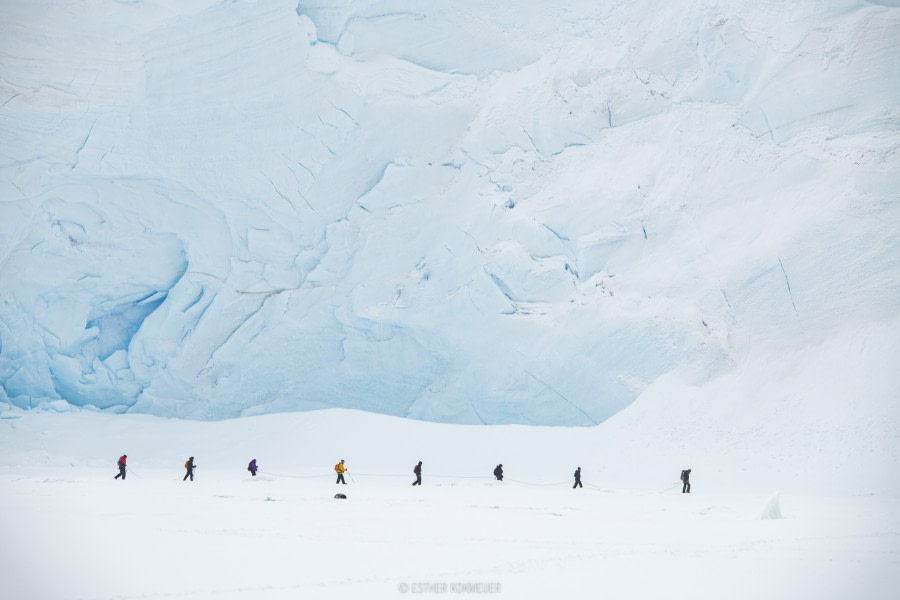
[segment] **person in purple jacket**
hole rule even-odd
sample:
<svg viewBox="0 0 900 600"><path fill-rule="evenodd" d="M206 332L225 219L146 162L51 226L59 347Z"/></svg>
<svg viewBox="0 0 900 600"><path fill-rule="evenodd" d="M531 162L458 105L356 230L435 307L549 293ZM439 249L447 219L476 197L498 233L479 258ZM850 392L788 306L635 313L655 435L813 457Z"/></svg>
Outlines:
<svg viewBox="0 0 900 600"><path fill-rule="evenodd" d="M250 471L252 476L256 476L257 471L258 469L256 459L252 459L248 466L248 471Z"/></svg>

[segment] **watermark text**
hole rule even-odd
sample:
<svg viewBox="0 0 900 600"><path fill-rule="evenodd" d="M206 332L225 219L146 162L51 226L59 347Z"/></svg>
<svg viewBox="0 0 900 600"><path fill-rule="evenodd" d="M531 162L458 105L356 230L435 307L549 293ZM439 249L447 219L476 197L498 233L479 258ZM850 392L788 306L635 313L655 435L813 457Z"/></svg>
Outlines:
<svg viewBox="0 0 900 600"><path fill-rule="evenodd" d="M420 594L494 594L501 593L502 589L500 582L453 582L431 581L418 581L414 582L403 582L398 585L398 589L401 593Z"/></svg>

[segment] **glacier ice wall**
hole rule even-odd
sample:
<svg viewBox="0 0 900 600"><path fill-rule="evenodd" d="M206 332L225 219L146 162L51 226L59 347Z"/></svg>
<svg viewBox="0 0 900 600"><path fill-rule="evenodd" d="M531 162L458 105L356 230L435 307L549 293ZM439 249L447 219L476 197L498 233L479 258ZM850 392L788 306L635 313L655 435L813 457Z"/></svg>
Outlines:
<svg viewBox="0 0 900 600"><path fill-rule="evenodd" d="M848 329L896 317L900 303L898 112L900 104L900 9L888 2L731 3L630 1L520 2L372 0L3 3L0 7L0 400L20 407L73 405L203 419L338 406L431 420L468 423L596 424L620 410L661 375L676 371L697 386L738 365L751 350L816 344Z"/></svg>

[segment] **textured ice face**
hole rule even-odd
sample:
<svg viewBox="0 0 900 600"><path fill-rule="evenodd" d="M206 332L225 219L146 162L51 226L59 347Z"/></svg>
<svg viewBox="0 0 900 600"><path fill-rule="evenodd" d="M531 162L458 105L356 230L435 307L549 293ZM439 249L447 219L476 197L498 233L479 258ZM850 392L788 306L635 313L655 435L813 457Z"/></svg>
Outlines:
<svg viewBox="0 0 900 600"><path fill-rule="evenodd" d="M723 9L686 2L554 3L271 2L254 4L199 1L88 6L73 1L68 12L23 2L1 8L3 63L0 106L0 399L18 406L85 406L205 419L336 406L449 422L592 425L618 412L661 375L674 372L697 386L740 364L750 349L801 347L898 313L897 111L900 83L890 72L897 49L898 11L864 4L833 7L740 3Z"/></svg>

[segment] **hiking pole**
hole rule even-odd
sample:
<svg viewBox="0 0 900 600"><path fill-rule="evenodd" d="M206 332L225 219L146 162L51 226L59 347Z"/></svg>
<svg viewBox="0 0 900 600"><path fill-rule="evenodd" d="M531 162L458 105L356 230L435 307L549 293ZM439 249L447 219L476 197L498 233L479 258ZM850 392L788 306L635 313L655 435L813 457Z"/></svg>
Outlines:
<svg viewBox="0 0 900 600"><path fill-rule="evenodd" d="M349 470L346 472L348 476L355 485L355 480L349 472Z"/></svg>

